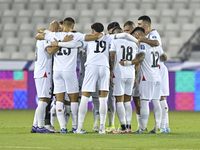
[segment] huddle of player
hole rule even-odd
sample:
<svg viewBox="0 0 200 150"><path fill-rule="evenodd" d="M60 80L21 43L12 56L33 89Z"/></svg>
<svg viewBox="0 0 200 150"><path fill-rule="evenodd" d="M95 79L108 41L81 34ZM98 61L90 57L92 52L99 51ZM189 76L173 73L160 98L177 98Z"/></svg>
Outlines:
<svg viewBox="0 0 200 150"><path fill-rule="evenodd" d="M157 31L151 28L151 19L147 16L142 16L138 18L138 27L136 27L132 21L127 21L124 25L124 33L120 26L117 22L110 23L107 28L109 34L106 35L103 33L104 27L101 23L97 22L91 25L92 34L84 34L74 31L75 22L73 18L69 17L65 18L61 25L58 21L53 21L50 25L48 30L43 29L39 29L36 37L37 41L36 46L36 58L34 75L37 92L39 99L38 107L36 109L31 133L52 133L59 132L53 126L57 116L60 127L60 133L68 133L66 126L68 122L70 114L72 118L72 133L82 134L87 132L83 128L84 119L87 112L88 101L91 95L93 100L93 116L94 118L93 131L103 134L111 131L115 134L126 133L147 133L147 125L149 114L149 101L150 99L154 107L155 127L150 133L170 133L168 121L168 106L165 97L169 95L169 90L168 71L163 62L167 60L167 56L163 53L161 39ZM51 124L48 128L44 126L45 110L52 97L51 91L52 89L52 76L54 87L53 93L57 96L51 111ZM131 98L133 96L136 112L138 124L138 129L133 132L131 130L132 113ZM76 67L78 54L81 61L81 68L79 78L77 80ZM120 123L120 127L115 131L114 121L115 111L116 109ZM105 128L106 117L108 113L109 127ZM108 107L107 104L107 94L108 96ZM117 108L115 108L115 100ZM99 124L99 117L100 119L100 127Z"/></svg>

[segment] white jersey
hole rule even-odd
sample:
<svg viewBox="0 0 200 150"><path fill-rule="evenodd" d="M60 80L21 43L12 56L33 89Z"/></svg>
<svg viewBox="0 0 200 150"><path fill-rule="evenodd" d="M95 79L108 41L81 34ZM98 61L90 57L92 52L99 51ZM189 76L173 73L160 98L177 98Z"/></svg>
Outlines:
<svg viewBox="0 0 200 150"><path fill-rule="evenodd" d="M148 39L153 40L157 40L159 42L159 46L156 46L162 49L163 51L161 38L158 32L154 29L145 37ZM160 61L160 66L162 67L166 67L162 61Z"/></svg>
<svg viewBox="0 0 200 150"><path fill-rule="evenodd" d="M51 46L51 43L49 41L43 40L37 40L36 45L36 49L35 53L36 57L34 73L34 78L40 78L45 76L51 76L52 74L52 55L48 54L47 50L46 52L46 47ZM46 75L45 74L46 72Z"/></svg>
<svg viewBox="0 0 200 150"><path fill-rule="evenodd" d="M138 49L137 45L133 42L123 39L115 39L117 40L112 40L111 45L110 52L115 52L115 61L114 65L113 72L115 78L135 78L135 65L125 66L120 65L119 61L122 59L127 59L125 60L131 61L135 59L136 57L137 52L138 54Z"/></svg>
<svg viewBox="0 0 200 150"><path fill-rule="evenodd" d="M54 63L53 70L56 71L76 71L76 66L77 58L78 48L63 48L65 47L61 48L54 54ZM86 34L79 33L67 32L52 32L45 34L45 39L50 41L54 41L54 37L57 41L62 41L66 35L72 35L74 36L72 42L77 41L84 41L85 39Z"/></svg>
<svg viewBox="0 0 200 150"><path fill-rule="evenodd" d="M109 67L109 47L111 40L110 36L109 35L105 35L103 36L99 39L95 41L93 41L87 42L85 46L84 46L87 50L87 59L85 65L90 65L105 66Z"/></svg>
<svg viewBox="0 0 200 150"><path fill-rule="evenodd" d="M145 57L143 62L141 63L140 67L141 73L141 77L143 81L147 81L156 82L161 81L161 79L159 71L160 56L163 54L163 50L159 48L155 47L151 47L151 46L145 43L141 42L140 44L139 53L145 53Z"/></svg>

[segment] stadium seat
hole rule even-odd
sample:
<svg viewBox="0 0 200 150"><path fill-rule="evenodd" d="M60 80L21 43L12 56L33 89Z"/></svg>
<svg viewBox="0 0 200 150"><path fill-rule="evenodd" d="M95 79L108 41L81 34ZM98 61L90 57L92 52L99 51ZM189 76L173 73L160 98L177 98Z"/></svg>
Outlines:
<svg viewBox="0 0 200 150"><path fill-rule="evenodd" d="M1 18L1 22L2 24L9 23L14 23L15 21L15 17L11 16L2 16Z"/></svg>
<svg viewBox="0 0 200 150"><path fill-rule="evenodd" d="M36 23L35 29L36 31L40 28L44 28L48 29L49 27L49 23L43 24L45 23L38 23L37 25ZM34 34L33 36L35 36ZM36 34L37 34L38 33L36 33Z"/></svg>
<svg viewBox="0 0 200 150"><path fill-rule="evenodd" d="M94 20L94 22L107 23L109 22L109 17L95 17Z"/></svg>
<svg viewBox="0 0 200 150"><path fill-rule="evenodd" d="M128 10L121 9L123 10L113 10L112 17L123 17L121 18L127 17L128 14Z"/></svg>
<svg viewBox="0 0 200 150"><path fill-rule="evenodd" d="M78 21L76 22L84 24L87 23L91 24L93 21L91 17L79 17Z"/></svg>
<svg viewBox="0 0 200 150"><path fill-rule="evenodd" d="M11 54L11 59L14 60L26 60L26 54L24 53L15 52Z"/></svg>
<svg viewBox="0 0 200 150"><path fill-rule="evenodd" d="M189 8L187 9L192 10L196 10L200 9L200 3L199 2L195 2L195 3L190 2L189 4Z"/></svg>
<svg viewBox="0 0 200 150"><path fill-rule="evenodd" d="M3 16L6 17L16 17L18 13L18 11L16 10L6 10L3 12Z"/></svg>
<svg viewBox="0 0 200 150"><path fill-rule="evenodd" d="M95 10L81 10L80 13L80 17L84 17L82 16L87 17L91 17L95 16Z"/></svg>
<svg viewBox="0 0 200 150"><path fill-rule="evenodd" d="M91 5L91 9L96 10L97 10L100 9L98 10L105 9L105 4L103 3L94 3L94 1Z"/></svg>
<svg viewBox="0 0 200 150"><path fill-rule="evenodd" d="M81 23L79 24L80 23L76 23L74 27L74 30L80 32L82 32L83 26Z"/></svg>
<svg viewBox="0 0 200 150"><path fill-rule="evenodd" d="M186 9L186 3L182 2L173 2L172 7L172 9L176 10L181 9Z"/></svg>
<svg viewBox="0 0 200 150"><path fill-rule="evenodd" d="M165 31L164 35L170 37L170 38L174 36L178 36L179 35L180 25L176 23L177 24L173 23L174 24L168 23L170 24L166 24Z"/></svg>
<svg viewBox="0 0 200 150"><path fill-rule="evenodd" d="M16 32L14 31L1 31L1 37L7 38L8 37L15 37L16 36Z"/></svg>
<svg viewBox="0 0 200 150"><path fill-rule="evenodd" d="M0 10L3 10L1 11L5 10L9 10L10 8L10 3L0 2Z"/></svg>
<svg viewBox="0 0 200 150"><path fill-rule="evenodd" d="M165 3L161 2L163 3L156 3L155 6L156 9L159 10L169 9L170 7L169 3Z"/></svg>
<svg viewBox="0 0 200 150"><path fill-rule="evenodd" d="M8 45L20 45L20 39L18 38L8 37L6 40L5 44Z"/></svg>
<svg viewBox="0 0 200 150"><path fill-rule="evenodd" d="M175 22L182 23L187 23L188 21L188 23L192 21L190 21L192 16L192 11L191 10L183 9L179 9L177 13L177 19L175 19Z"/></svg>
<svg viewBox="0 0 200 150"><path fill-rule="evenodd" d="M126 10L137 9L138 8L138 4L130 2L128 3L129 2L125 3L124 2L123 9Z"/></svg>
<svg viewBox="0 0 200 150"><path fill-rule="evenodd" d="M55 1L56 2L49 2L43 3L43 9L50 10L54 9L52 10L57 9L58 9L58 5L56 4L59 4Z"/></svg>
<svg viewBox="0 0 200 150"><path fill-rule="evenodd" d="M10 58L10 53L6 52L0 52L0 60L9 60Z"/></svg>
<svg viewBox="0 0 200 150"><path fill-rule="evenodd" d="M30 61L34 61L35 59L35 53L34 52L30 52L27 54L27 58L26 59Z"/></svg>
<svg viewBox="0 0 200 150"><path fill-rule="evenodd" d="M68 3L59 3L58 9L64 11L65 11L69 9L74 9L74 4L72 3L66 2Z"/></svg>
<svg viewBox="0 0 200 150"><path fill-rule="evenodd" d="M153 9L153 6L155 6L151 3L140 3L139 5L139 9L143 9L144 10L149 9Z"/></svg>
<svg viewBox="0 0 200 150"><path fill-rule="evenodd" d="M26 8L26 4L24 2L18 3L13 2L11 8L13 10L24 10Z"/></svg>
<svg viewBox="0 0 200 150"><path fill-rule="evenodd" d="M137 10L132 10L128 13L129 17L130 17L136 18L137 21L138 17L144 15L144 11L139 9L138 10L136 9Z"/></svg>
<svg viewBox="0 0 200 150"><path fill-rule="evenodd" d="M5 42L5 38L1 37L0 38L0 46L2 46L6 43L3 42Z"/></svg>
<svg viewBox="0 0 200 150"><path fill-rule="evenodd" d="M5 52L12 53L17 52L17 46L10 46L12 45L8 46L6 44L3 48L3 52Z"/></svg>
<svg viewBox="0 0 200 150"><path fill-rule="evenodd" d="M17 35L16 33L17 37L23 38L24 37L32 37L32 31L19 31L21 30L17 31Z"/></svg>
<svg viewBox="0 0 200 150"><path fill-rule="evenodd" d="M189 24L182 24L181 31L181 32L184 31L190 31L194 32L197 28L198 26L195 24L187 23Z"/></svg>
<svg viewBox="0 0 200 150"><path fill-rule="evenodd" d="M34 3L28 3L27 5L27 9L30 10L40 10L42 8L42 4L41 1L37 3L36 2Z"/></svg>
<svg viewBox="0 0 200 150"><path fill-rule="evenodd" d="M23 39L22 37L22 41L21 44L24 45L29 45L34 46L36 42L36 40L37 39L33 38L24 37Z"/></svg>
<svg viewBox="0 0 200 150"><path fill-rule="evenodd" d="M4 24L3 29L5 31L17 31L18 29L18 24L9 23L5 23L7 24Z"/></svg>
<svg viewBox="0 0 200 150"><path fill-rule="evenodd" d="M118 9L118 10L122 9L122 3L120 2L114 2L116 3L111 2L107 4L106 7L106 8L110 10L114 10Z"/></svg>
<svg viewBox="0 0 200 150"><path fill-rule="evenodd" d="M27 53L32 52L34 52L33 47L34 46L26 45L22 45L20 46L19 47L19 52Z"/></svg>
<svg viewBox="0 0 200 150"><path fill-rule="evenodd" d="M75 22L78 18L80 14L79 11L80 10L66 10L64 14L64 18L67 17L71 17L75 19Z"/></svg>
<svg viewBox="0 0 200 150"><path fill-rule="evenodd" d="M181 49L181 46L173 45L174 46L169 45L167 48L167 53L168 55L167 56L171 58L176 58L179 50Z"/></svg>
<svg viewBox="0 0 200 150"><path fill-rule="evenodd" d="M34 23L44 23L45 21L46 16L48 16L48 11L44 10L35 10L35 12L34 12L32 17L31 18L31 22Z"/></svg>
<svg viewBox="0 0 200 150"><path fill-rule="evenodd" d="M102 9L98 10L97 11L96 16L99 17L99 16L103 17L107 16L111 16L111 10L107 9L101 10Z"/></svg>
<svg viewBox="0 0 200 150"><path fill-rule="evenodd" d="M161 37L162 47L164 52L167 51L168 42L168 38L164 37Z"/></svg>
<svg viewBox="0 0 200 150"><path fill-rule="evenodd" d="M180 32L180 36L184 41L185 42L189 40L194 33L193 31L184 31L184 30Z"/></svg>
<svg viewBox="0 0 200 150"><path fill-rule="evenodd" d="M151 26L152 29L156 29L160 35L161 36L163 36L165 27L164 28L164 24L159 23L155 23L153 22Z"/></svg>
<svg viewBox="0 0 200 150"><path fill-rule="evenodd" d="M34 25L33 24L29 24L23 23L19 26L19 28L22 32L23 30L26 31L32 31L34 29Z"/></svg>
<svg viewBox="0 0 200 150"><path fill-rule="evenodd" d="M53 19L51 20L59 20L57 19L63 20L60 18L63 18L63 14L64 14L62 10L50 10L49 14L48 19L51 18ZM48 20L47 22L49 22Z"/></svg>
<svg viewBox="0 0 200 150"><path fill-rule="evenodd" d="M20 10L18 16L16 18L16 23L20 24L21 23L29 23L30 22L30 18L32 17L33 12L29 10Z"/></svg>
<svg viewBox="0 0 200 150"><path fill-rule="evenodd" d="M82 9L86 10L90 8L89 7L87 3L75 3L75 9L78 10L84 10Z"/></svg>

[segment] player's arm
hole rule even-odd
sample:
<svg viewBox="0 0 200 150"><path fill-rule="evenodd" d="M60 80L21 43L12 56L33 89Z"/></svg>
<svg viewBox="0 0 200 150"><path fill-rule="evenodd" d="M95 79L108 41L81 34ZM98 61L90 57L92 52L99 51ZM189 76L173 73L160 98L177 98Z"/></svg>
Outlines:
<svg viewBox="0 0 200 150"><path fill-rule="evenodd" d="M52 46L49 46L46 48L47 52L51 55L56 53L61 47L59 47L51 45ZM72 40L73 38L73 36L65 36L65 37L62 42L67 42ZM53 39L57 42L55 38ZM68 48L69 48L69 47L68 46Z"/></svg>
<svg viewBox="0 0 200 150"><path fill-rule="evenodd" d="M129 34L125 33L119 33L114 35L114 39L124 39L135 42L136 43L138 43L138 40L136 38Z"/></svg>
<svg viewBox="0 0 200 150"><path fill-rule="evenodd" d="M144 38L140 38L142 39L138 39L138 42L143 42L148 44L153 47L158 46L159 46L159 42L156 40L152 40Z"/></svg>
<svg viewBox="0 0 200 150"><path fill-rule="evenodd" d="M115 52L110 52L110 75L112 76L114 66L115 56Z"/></svg>
<svg viewBox="0 0 200 150"><path fill-rule="evenodd" d="M122 66L126 66L139 64L139 63L143 61L145 57L145 53L141 52L142 53L137 54L135 59L131 61L123 60L119 62Z"/></svg>
<svg viewBox="0 0 200 150"><path fill-rule="evenodd" d="M160 57L160 58L162 61L166 61L167 59L167 55L163 53Z"/></svg>
<svg viewBox="0 0 200 150"><path fill-rule="evenodd" d="M45 33L43 32L47 29L43 28L39 28L38 31L38 33Z"/></svg>
<svg viewBox="0 0 200 150"><path fill-rule="evenodd" d="M140 64L135 64L135 76L134 87L132 88L135 88L136 87L138 83L137 82L138 76L139 74Z"/></svg>
<svg viewBox="0 0 200 150"><path fill-rule="evenodd" d="M47 33L38 33L35 37L35 39L40 40L44 40L45 34Z"/></svg>
<svg viewBox="0 0 200 150"><path fill-rule="evenodd" d="M85 37L85 41L94 41L100 38L105 34L103 33L97 33L93 34L87 34Z"/></svg>

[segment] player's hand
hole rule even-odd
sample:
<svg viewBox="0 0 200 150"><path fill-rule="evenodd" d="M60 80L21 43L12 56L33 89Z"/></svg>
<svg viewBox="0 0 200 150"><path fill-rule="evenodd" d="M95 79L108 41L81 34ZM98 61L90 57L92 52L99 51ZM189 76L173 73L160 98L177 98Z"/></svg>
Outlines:
<svg viewBox="0 0 200 150"><path fill-rule="evenodd" d="M74 39L72 38L75 36L71 35L66 35L62 42L68 42Z"/></svg>
<svg viewBox="0 0 200 150"><path fill-rule="evenodd" d="M135 80L134 83L134 85L133 90L137 85L138 83L136 78Z"/></svg>
<svg viewBox="0 0 200 150"><path fill-rule="evenodd" d="M102 36L106 34L103 32L100 33L95 33L100 35L98 35L98 39L102 37Z"/></svg>
<svg viewBox="0 0 200 150"><path fill-rule="evenodd" d="M110 75L110 84L113 88L114 85L112 75Z"/></svg>
<svg viewBox="0 0 200 150"><path fill-rule="evenodd" d="M54 37L54 41L52 43L51 41L51 46L58 46L58 43Z"/></svg>

